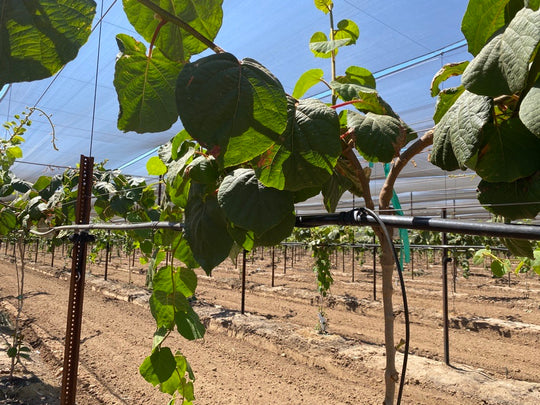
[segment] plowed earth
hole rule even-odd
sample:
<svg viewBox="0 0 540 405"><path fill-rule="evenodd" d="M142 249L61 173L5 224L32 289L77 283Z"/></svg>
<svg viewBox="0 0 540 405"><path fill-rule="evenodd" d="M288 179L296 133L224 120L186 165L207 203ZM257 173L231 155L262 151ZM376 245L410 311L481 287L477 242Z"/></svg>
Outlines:
<svg viewBox="0 0 540 405"><path fill-rule="evenodd" d="M174 350L179 349L189 360L196 374L196 404L304 404L321 403L344 404L378 404L382 402L384 365L382 309L380 283L376 286L377 300L373 299L372 263L355 264L355 282L351 281L352 262L349 255L337 255L333 273L336 281L325 303L325 311L329 320L328 335L315 332L319 301L310 257L298 250L293 268L289 256L285 275L282 253L276 253L275 286L271 287L270 253L266 251L247 261L247 289L244 316L239 313L241 303L239 270L229 261L208 277L200 273L196 309L209 329L203 341L189 342L174 334L166 342ZM539 404L540 399L540 282L536 275L522 275L502 280L492 279L484 269L476 269L468 280L457 274L455 293L449 276L450 342L450 367L444 364L442 321L441 265L418 259L412 276L410 266L405 273L411 320L411 348L402 404ZM142 288L145 276L143 266L115 255L108 267L108 281L103 280L104 263L89 264L85 293L77 400L78 404L166 404L168 399L140 377L137 367L150 352L154 323L147 304L149 294ZM10 332L7 320L0 328L0 404L59 404L69 282L69 259L57 259L54 267L50 268L50 256L40 255L38 262L31 256L25 278L24 339L32 346L31 361L25 361L26 371L20 371L14 384L7 381L8 360L5 351ZM0 258L0 311L13 320L16 302L15 268L11 259L2 254ZM396 284L394 299L396 318L396 344L404 335L401 295ZM403 355L398 354L398 369Z"/></svg>

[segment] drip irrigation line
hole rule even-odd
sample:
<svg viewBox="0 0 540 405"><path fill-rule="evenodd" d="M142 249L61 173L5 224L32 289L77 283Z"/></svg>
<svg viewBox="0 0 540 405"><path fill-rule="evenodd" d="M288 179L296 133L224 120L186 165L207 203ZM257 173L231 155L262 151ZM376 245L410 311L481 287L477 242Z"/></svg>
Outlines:
<svg viewBox="0 0 540 405"><path fill-rule="evenodd" d="M527 225L471 222L427 217L419 217L383 215L377 217L387 226L399 228L423 230L437 232L511 238L533 240L540 240L540 225ZM375 219L362 214L364 211L360 209L353 210L334 214L306 215L296 216L296 227L305 228L327 225L356 226L381 226ZM63 230L78 230L101 229L121 230L140 229L166 229L183 230L184 224L176 222L154 221L155 222L118 224L104 223L97 223L81 225L69 225L54 227L44 232L32 231L36 235L47 235L53 232Z"/></svg>
<svg viewBox="0 0 540 405"><path fill-rule="evenodd" d="M363 215L368 214L378 223L387 241L392 248L392 252L399 278L402 295L405 323L405 335L404 354L400 382L397 399L397 405L400 405L405 381L405 377L407 365L410 341L410 327L408 303L406 293L406 291L401 264L394 245L385 224L377 214L368 208L364 208L359 210Z"/></svg>
<svg viewBox="0 0 540 405"><path fill-rule="evenodd" d="M117 230L154 229L171 229L180 231L184 229L184 225L180 223L161 221L153 221L155 222L137 223L116 224L106 223L80 224L74 225L67 225L54 227L46 231L42 231L30 230L31 233L40 236L45 236L55 232L66 230L85 231L94 229Z"/></svg>
<svg viewBox="0 0 540 405"><path fill-rule="evenodd" d="M533 240L540 240L540 226L534 225L472 222L438 218L417 216L413 217L407 216L383 215L378 215L382 222L387 226L399 228L423 230L435 232L445 232L459 234L499 237ZM358 226L380 226L375 219L362 215L361 209L350 210L336 214L307 215L297 216L296 222L296 226L307 228L325 225Z"/></svg>

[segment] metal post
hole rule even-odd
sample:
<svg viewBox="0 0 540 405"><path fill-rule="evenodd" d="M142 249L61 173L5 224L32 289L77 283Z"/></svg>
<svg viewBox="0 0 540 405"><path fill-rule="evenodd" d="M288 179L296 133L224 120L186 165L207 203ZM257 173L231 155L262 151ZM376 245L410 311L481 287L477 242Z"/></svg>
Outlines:
<svg viewBox="0 0 540 405"><path fill-rule="evenodd" d="M449 354L449 331L448 308L448 290L447 269L447 265L449 260L448 253L448 248L443 247L442 252L442 282L443 292L442 290L443 298L443 328L444 350L444 359L446 365L450 365ZM448 244L447 235L444 231L442 234L442 242L443 246ZM447 213L445 207L442 210L442 218L446 218Z"/></svg>
<svg viewBox="0 0 540 405"><path fill-rule="evenodd" d="M243 252L242 277L241 298L241 314L244 314L245 310L245 293L246 273L246 251L244 248Z"/></svg>
<svg viewBox="0 0 540 405"><path fill-rule="evenodd" d="M355 280L355 249L353 245L351 249L352 251L352 282L356 281Z"/></svg>
<svg viewBox="0 0 540 405"><path fill-rule="evenodd" d="M275 285L275 248L276 247L272 246L272 252L271 250L272 259L271 264L272 262L272 267L271 271L272 273L271 281L271 286L274 287Z"/></svg>
<svg viewBox="0 0 540 405"><path fill-rule="evenodd" d="M36 242L35 253L34 259L34 263L37 263L38 254L39 250L39 238Z"/></svg>
<svg viewBox="0 0 540 405"><path fill-rule="evenodd" d="M342 250L342 272L345 273L345 248L343 245Z"/></svg>
<svg viewBox="0 0 540 405"><path fill-rule="evenodd" d="M76 396L81 326L87 253L87 243L89 236L86 232L73 235L72 267L71 275L65 346L61 398L61 405L74 405ZM93 171L93 158L81 155L76 212L76 224L88 224L91 210L91 195Z"/></svg>
<svg viewBox="0 0 540 405"><path fill-rule="evenodd" d="M54 267L55 251L55 246L56 245L52 244L51 249L52 256L51 257L51 268Z"/></svg>
<svg viewBox="0 0 540 405"><path fill-rule="evenodd" d="M108 264L110 260L110 231L109 229L108 234L106 246L105 268L104 273L104 280L107 280L108 276Z"/></svg>
<svg viewBox="0 0 540 405"><path fill-rule="evenodd" d="M287 254L287 245L285 245L284 248L284 261L283 274L286 274L286 270Z"/></svg>
<svg viewBox="0 0 540 405"><path fill-rule="evenodd" d="M411 276L413 280L414 278L414 251L415 250L411 249Z"/></svg>
<svg viewBox="0 0 540 405"><path fill-rule="evenodd" d="M376 267L377 249L375 236L373 236L373 245L374 243L373 252L373 299L375 300L377 299L376 294Z"/></svg>

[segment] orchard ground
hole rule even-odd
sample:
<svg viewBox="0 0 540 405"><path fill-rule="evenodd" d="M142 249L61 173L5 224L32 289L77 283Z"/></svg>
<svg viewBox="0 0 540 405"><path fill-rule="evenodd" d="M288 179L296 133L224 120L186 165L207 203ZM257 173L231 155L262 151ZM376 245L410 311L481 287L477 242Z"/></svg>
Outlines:
<svg viewBox="0 0 540 405"><path fill-rule="evenodd" d="M373 299L372 265L369 251L355 261L355 279L352 283L352 265L350 253L333 256L335 282L325 303L325 311L329 321L328 334L318 334L316 330L319 299L309 253L297 248L293 265L291 249L285 267L282 252L275 250L275 286L271 288L271 255L268 249L247 258L246 315L240 315L240 262L238 268L228 260L208 277L200 270L195 308L209 329L203 341L188 342L176 334L166 343L174 350L179 349L188 358L196 374L196 404L305 404L328 402L335 404L377 404L382 402L384 365L382 304L379 273L377 283L377 300ZM450 335L450 367L444 365L442 321L441 264L416 255L413 276L410 265L405 269L411 324L411 350L403 400L403 404L540 404L540 281L537 275L512 275L510 279L493 279L487 270L474 268L468 280L458 271L454 293L450 267L449 285ZM143 380L137 367L149 353L155 324L148 308L149 293L144 290L145 266L115 254L108 266L108 281L103 281L104 263L89 264L84 303L77 403L82 404L165 404L168 398ZM32 347L32 361L24 361L25 370L18 366L17 380L12 384L7 381L9 362L5 350L10 331L7 321L0 330L0 404L57 404L62 374L63 343L66 323L70 258L57 257L52 268L50 254L39 254L38 260L29 252L25 284L24 337ZM16 282L13 261L2 249L0 256L0 311L12 320L15 313ZM396 282L394 300L396 319L396 345L404 335L401 295ZM398 370L403 356L398 353Z"/></svg>

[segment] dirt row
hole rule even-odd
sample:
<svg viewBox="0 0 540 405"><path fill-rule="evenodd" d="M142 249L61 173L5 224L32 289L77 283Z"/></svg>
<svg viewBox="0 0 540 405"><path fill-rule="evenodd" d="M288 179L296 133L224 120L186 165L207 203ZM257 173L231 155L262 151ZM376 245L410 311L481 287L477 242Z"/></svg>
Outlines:
<svg viewBox="0 0 540 405"><path fill-rule="evenodd" d="M319 298L315 291L315 280L307 257L299 257L294 267L275 274L275 287L270 287L271 268L267 257L249 262L246 304L248 315L238 316L240 301L238 270L231 263L220 267L209 277L200 274L197 297L202 304L196 308L210 327L204 342L188 342L175 338L174 344L187 355L197 373L197 403L304 403L331 399L331 403L381 403L383 370L381 302L372 298L372 275L369 268L357 269L357 281L353 284L339 266L333 271L336 279L326 310L330 322L329 335L321 336L314 332ZM407 282L412 325L411 356L404 403L508 403L540 402L538 368L540 360L539 331L540 288L536 278L523 278L513 281L512 287L485 276L471 280L459 279L456 293L451 295L451 328L450 349L452 369L442 365L442 323L440 296L440 277L435 269L428 269ZM165 403L164 399L138 376L137 366L148 353L154 324L145 305L145 293L137 287L103 281L98 266L90 266L89 285L85 301L80 395L90 394L99 403ZM36 338L38 342L49 341L50 350L57 373L61 358L67 296L67 281L29 271L26 314L45 336ZM2 301L8 301L13 270L7 265L2 267L0 294ZM130 265L109 268L109 275L127 279ZM144 282L144 268L131 268L131 281L135 284ZM396 290L397 340L401 337L400 293ZM42 271L52 271L44 265Z"/></svg>

